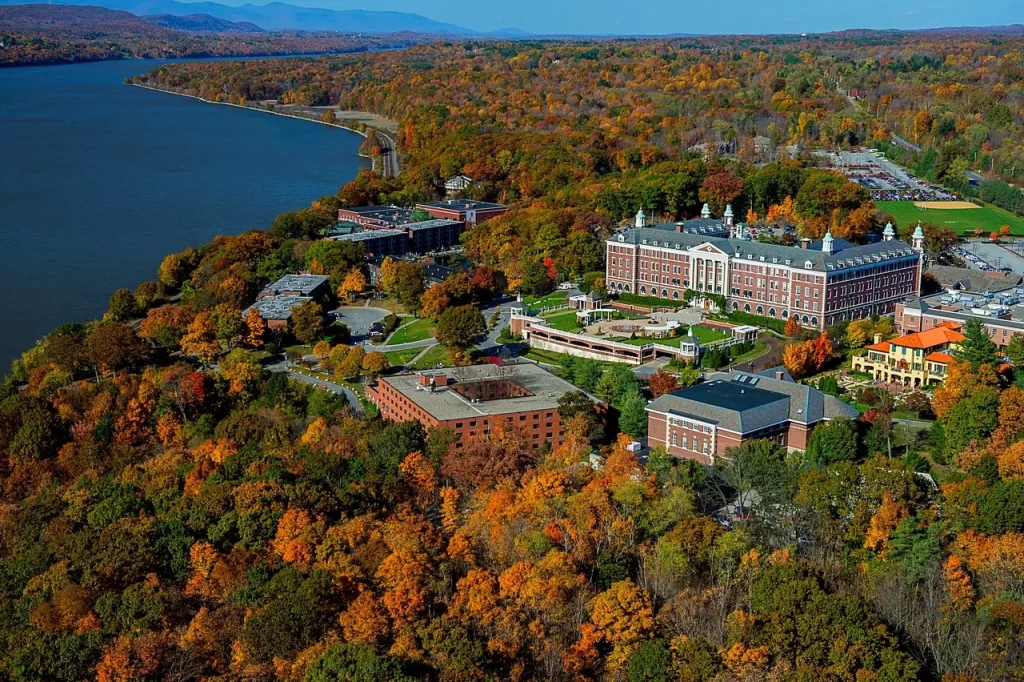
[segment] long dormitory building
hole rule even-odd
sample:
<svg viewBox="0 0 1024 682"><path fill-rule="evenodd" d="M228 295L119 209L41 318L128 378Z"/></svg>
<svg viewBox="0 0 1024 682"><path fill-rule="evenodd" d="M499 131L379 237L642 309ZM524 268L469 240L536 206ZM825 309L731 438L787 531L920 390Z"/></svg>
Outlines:
<svg viewBox="0 0 1024 682"><path fill-rule="evenodd" d="M893 313L898 303L920 292L924 235L915 231L913 246L895 239L891 226L886 229L883 241L857 246L826 234L822 240L789 246L756 242L745 236L743 225L734 225L729 209L717 230L709 229L706 206L704 219L647 227L642 211L637 217L636 226L618 233L606 242L606 281L609 293L628 293L682 301L687 290L724 296L728 309L781 320L795 316L801 325L821 329L836 322Z"/></svg>

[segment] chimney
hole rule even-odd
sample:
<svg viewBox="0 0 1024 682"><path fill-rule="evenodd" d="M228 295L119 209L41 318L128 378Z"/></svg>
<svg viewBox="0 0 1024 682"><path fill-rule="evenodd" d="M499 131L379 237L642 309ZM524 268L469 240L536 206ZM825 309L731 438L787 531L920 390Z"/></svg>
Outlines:
<svg viewBox="0 0 1024 682"><path fill-rule="evenodd" d="M419 377L419 385L424 387L430 385L430 377L426 375L422 374Z"/></svg>
<svg viewBox="0 0 1024 682"><path fill-rule="evenodd" d="M680 233L684 232L683 231L684 225L682 222L678 222L676 223L675 224L675 232Z"/></svg>
<svg viewBox="0 0 1024 682"><path fill-rule="evenodd" d="M882 335L880 334L875 334L873 339L873 343L877 344L881 342L882 340Z"/></svg>
<svg viewBox="0 0 1024 682"><path fill-rule="evenodd" d="M448 382L446 375L436 375L433 379L435 383L438 387L446 387Z"/></svg>
<svg viewBox="0 0 1024 682"><path fill-rule="evenodd" d="M803 249L809 249L810 247L811 240L808 238L802 238L800 241L800 247Z"/></svg>
<svg viewBox="0 0 1024 682"><path fill-rule="evenodd" d="M783 380L785 379L785 375L784 371L780 370L776 370L775 374L775 378L778 380Z"/></svg>

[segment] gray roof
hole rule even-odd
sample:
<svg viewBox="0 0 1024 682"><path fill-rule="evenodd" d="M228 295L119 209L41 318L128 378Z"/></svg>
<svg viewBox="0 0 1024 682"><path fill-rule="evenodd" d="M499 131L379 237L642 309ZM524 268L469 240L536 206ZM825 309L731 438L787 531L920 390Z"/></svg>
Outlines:
<svg viewBox="0 0 1024 682"><path fill-rule="evenodd" d="M828 272L870 265L876 262L900 258L915 259L920 257L906 242L894 240L841 248L829 255L815 249L764 243L751 240L733 239L680 232L675 232L675 224L627 229L607 241L611 244L620 243L619 236L627 243L638 245L650 245L685 250L708 243L733 257L740 258L775 260L771 262L801 266L809 261L811 271Z"/></svg>
<svg viewBox="0 0 1024 682"><path fill-rule="evenodd" d="M647 410L694 417L716 424L723 429L747 435L763 428L786 421L812 425L824 419L855 418L860 414L847 404L806 385L796 383L790 378L778 379L773 376L776 368L755 374L743 372L717 373L710 375L705 383L663 395L648 406Z"/></svg>
<svg viewBox="0 0 1024 682"><path fill-rule="evenodd" d="M430 202L425 202L417 205L422 206L460 210L506 208L501 204L474 200L458 199L449 199L445 200Z"/></svg>
<svg viewBox="0 0 1024 682"><path fill-rule="evenodd" d="M709 218L699 218L672 223L651 225L646 228L665 232L704 235L724 238L728 238L731 232L730 228L725 225L721 219Z"/></svg>
<svg viewBox="0 0 1024 682"><path fill-rule="evenodd" d="M348 241L359 242L388 237L397 236L404 236L408 233L400 229L379 229L377 230L368 230L330 237L329 239L333 241Z"/></svg>
<svg viewBox="0 0 1024 682"><path fill-rule="evenodd" d="M433 219L431 220L423 221L411 223L404 225L403 229L412 231L437 228L454 225L460 225L460 222L447 219Z"/></svg>
<svg viewBox="0 0 1024 682"><path fill-rule="evenodd" d="M540 367L529 363L522 363L500 367L490 364L437 370L436 374L445 374L449 380L464 384L478 381L510 379L533 395L472 402L452 388L453 383L432 392L420 386L420 376L436 372L409 373L382 377L377 381L387 383L439 421L458 419L467 419L535 410L557 410L559 397L578 388Z"/></svg>
<svg viewBox="0 0 1024 682"><path fill-rule="evenodd" d="M307 296L309 295L328 280L327 275L295 274L283 275L279 280L269 285L261 292L261 295L272 295L282 292L298 292L302 295Z"/></svg>
<svg viewBox="0 0 1024 682"><path fill-rule="evenodd" d="M258 310L261 317L266 320L286 320L290 319L293 309L306 302L312 300L310 297L302 296L276 295L278 296L270 296L259 299L242 313L243 317L252 309Z"/></svg>
<svg viewBox="0 0 1024 682"><path fill-rule="evenodd" d="M1014 287L1021 278L1017 276L1007 276L1000 272L988 273L973 269L938 265L932 265L926 270L944 287L953 287L958 285L960 289L980 293L987 291L997 292Z"/></svg>

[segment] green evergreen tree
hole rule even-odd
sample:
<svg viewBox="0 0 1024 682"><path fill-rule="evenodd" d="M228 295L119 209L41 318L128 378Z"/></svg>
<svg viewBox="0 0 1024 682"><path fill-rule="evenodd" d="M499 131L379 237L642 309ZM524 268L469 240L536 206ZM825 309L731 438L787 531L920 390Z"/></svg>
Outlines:
<svg viewBox="0 0 1024 682"><path fill-rule="evenodd" d="M997 345L992 341L980 320L976 318L971 318L964 325L963 332L966 338L952 350L954 357L970 364L975 370L982 364L996 364L999 358Z"/></svg>
<svg viewBox="0 0 1024 682"><path fill-rule="evenodd" d="M857 458L857 431L853 422L847 419L838 419L818 426L812 432L809 439L806 454L807 461L816 464L824 465L841 461L851 461Z"/></svg>
<svg viewBox="0 0 1024 682"><path fill-rule="evenodd" d="M646 401L638 392L622 400L621 414L619 420L619 424L621 431L635 438L640 438L646 435L648 420L646 409Z"/></svg>

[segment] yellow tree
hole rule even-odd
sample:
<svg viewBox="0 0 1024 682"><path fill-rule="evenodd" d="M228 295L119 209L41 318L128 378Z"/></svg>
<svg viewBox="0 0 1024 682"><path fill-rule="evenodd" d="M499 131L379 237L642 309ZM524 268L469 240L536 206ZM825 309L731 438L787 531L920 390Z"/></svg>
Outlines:
<svg viewBox="0 0 1024 682"><path fill-rule="evenodd" d="M646 638L654 627L653 610L649 594L629 579L612 584L609 589L599 594L593 601L591 619L599 635L613 648L608 657L608 667L613 670L621 667L640 642Z"/></svg>
<svg viewBox="0 0 1024 682"><path fill-rule="evenodd" d="M247 345L253 348L258 348L263 345L267 327L265 322L256 308L251 308L246 315L245 321L247 331L245 341Z"/></svg>
<svg viewBox="0 0 1024 682"><path fill-rule="evenodd" d="M339 297L349 302L353 301L357 295L365 291L368 284L366 277L360 268L356 267L349 271L340 285L337 292Z"/></svg>
<svg viewBox="0 0 1024 682"><path fill-rule="evenodd" d="M187 332L181 341L181 350L188 355L195 355L202 363L210 364L221 350L221 346L216 337L216 325L212 315L209 311L201 311L189 326Z"/></svg>
<svg viewBox="0 0 1024 682"><path fill-rule="evenodd" d="M814 361L814 341L808 341L801 343L793 343L785 347L782 356L782 362L784 366L794 378L801 378L810 373L815 366Z"/></svg>

